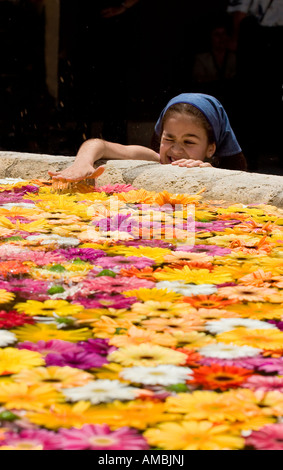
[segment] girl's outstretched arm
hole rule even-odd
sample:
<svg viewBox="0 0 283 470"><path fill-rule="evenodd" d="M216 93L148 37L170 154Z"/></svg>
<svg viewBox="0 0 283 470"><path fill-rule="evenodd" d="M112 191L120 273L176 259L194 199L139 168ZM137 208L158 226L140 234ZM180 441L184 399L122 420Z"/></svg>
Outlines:
<svg viewBox="0 0 283 470"><path fill-rule="evenodd" d="M160 157L156 152L146 147L134 145L123 145L116 143L108 142L101 139L91 139L84 142L81 146L78 152L75 160L70 167L60 171L48 171L49 175L54 179L72 181L78 181L92 177L95 171L93 164L98 160L103 158L110 159L133 160L143 160L160 162Z"/></svg>

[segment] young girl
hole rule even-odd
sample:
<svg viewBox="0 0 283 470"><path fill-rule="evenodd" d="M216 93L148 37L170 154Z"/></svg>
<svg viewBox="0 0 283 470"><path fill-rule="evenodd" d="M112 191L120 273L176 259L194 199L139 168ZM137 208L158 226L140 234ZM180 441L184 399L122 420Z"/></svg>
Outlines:
<svg viewBox="0 0 283 470"><path fill-rule="evenodd" d="M80 148L73 164L65 170L48 173L55 179L70 181L77 181L90 178L94 175L93 163L102 158L113 159L146 160L188 168L213 166L221 168L241 170L246 170L247 166L245 158L230 125L228 117L220 102L212 96L198 93L184 93L173 98L162 111L155 127L155 133L152 143L153 149L159 147L159 152L149 148L135 145L122 145L98 139L91 139L84 142Z"/></svg>

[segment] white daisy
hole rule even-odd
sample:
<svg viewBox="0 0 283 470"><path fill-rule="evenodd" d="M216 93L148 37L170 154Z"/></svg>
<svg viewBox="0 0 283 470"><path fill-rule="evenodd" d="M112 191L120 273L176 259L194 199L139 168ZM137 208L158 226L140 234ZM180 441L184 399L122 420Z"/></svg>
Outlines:
<svg viewBox="0 0 283 470"><path fill-rule="evenodd" d="M204 295L209 295L217 292L217 288L215 285L207 284L196 285L194 284L186 284L180 281L172 281L174 282L167 281L157 282L156 287L159 288L165 288L169 291L173 291L177 293L181 294L185 296Z"/></svg>
<svg viewBox="0 0 283 470"><path fill-rule="evenodd" d="M199 348L198 351L202 356L215 358L226 359L243 358L256 356L262 352L262 349L256 348L249 346L238 346L231 343L227 344L219 342L215 344L210 344L202 348Z"/></svg>
<svg viewBox="0 0 283 470"><path fill-rule="evenodd" d="M39 240L41 245L47 245L51 244L56 243L59 245L68 246L75 246L79 245L80 241L78 239L70 237L62 237L58 235L54 234L52 235L36 235L27 237L27 240L34 241Z"/></svg>
<svg viewBox="0 0 283 470"><path fill-rule="evenodd" d="M262 321L258 320L249 319L235 318L229 318L227 319L221 319L217 321L212 321L206 322L205 329L209 331L210 333L214 334L218 334L233 330L239 327L244 327L248 329L276 329L276 326L267 322Z"/></svg>
<svg viewBox="0 0 283 470"><path fill-rule="evenodd" d="M11 332L4 330L0 330L0 347L4 347L17 341L17 339L15 335Z"/></svg>
<svg viewBox="0 0 283 470"><path fill-rule="evenodd" d="M4 179L0 179L0 184L3 185L18 184L16 183L21 182L26 181L20 178L6 178Z"/></svg>
<svg viewBox="0 0 283 470"><path fill-rule="evenodd" d="M89 401L93 404L97 404L103 402L109 402L115 400L132 400L136 398L139 390L135 388L122 383L117 380L95 380L97 381L92 381L84 386L67 389L61 392L66 396L66 398L72 402L84 400Z"/></svg>
<svg viewBox="0 0 283 470"><path fill-rule="evenodd" d="M193 372L190 368L179 367L172 365L160 365L155 367L133 367L127 368L121 371L119 375L123 379L135 383L139 383L149 385L155 385L157 384L167 386L186 382L186 380L190 379Z"/></svg>
<svg viewBox="0 0 283 470"><path fill-rule="evenodd" d="M36 204L28 202L30 203L9 203L1 205L1 207L9 210L10 209L14 207L21 207L29 209L34 209Z"/></svg>

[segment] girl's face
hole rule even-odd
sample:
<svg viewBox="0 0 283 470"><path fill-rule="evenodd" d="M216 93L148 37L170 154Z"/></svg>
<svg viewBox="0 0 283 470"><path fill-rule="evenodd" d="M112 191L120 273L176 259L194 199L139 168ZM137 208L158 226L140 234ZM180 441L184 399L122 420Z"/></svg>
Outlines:
<svg viewBox="0 0 283 470"><path fill-rule="evenodd" d="M215 152L216 148L215 144L209 144L206 131L193 116L185 114L177 114L177 113L165 119L160 146L160 161L164 164L169 164L175 161L183 159L188 159L204 161L207 158L211 158Z"/></svg>

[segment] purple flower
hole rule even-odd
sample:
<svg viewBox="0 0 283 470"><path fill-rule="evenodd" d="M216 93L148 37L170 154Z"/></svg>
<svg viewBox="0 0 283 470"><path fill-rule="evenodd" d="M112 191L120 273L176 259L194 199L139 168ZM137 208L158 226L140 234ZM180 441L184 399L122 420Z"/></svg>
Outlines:
<svg viewBox="0 0 283 470"><path fill-rule="evenodd" d="M106 308L125 309L130 308L132 304L137 302L137 297L127 297L127 298L122 295L96 294L94 298L81 297L77 297L75 301L76 305L78 303L82 305L87 309L98 308Z"/></svg>
<svg viewBox="0 0 283 470"><path fill-rule="evenodd" d="M119 246L121 245L124 246L132 246L137 247L141 246L145 247L162 248L167 248L172 249L176 247L171 243L166 242L163 240L155 239L149 240L143 239L142 241L139 239L135 239L137 240L119 241L115 244Z"/></svg>
<svg viewBox="0 0 283 470"><path fill-rule="evenodd" d="M214 364L221 366L237 367L249 369L254 369L254 365L250 363L250 359L227 359L211 358L207 357L203 358L203 357L198 361L202 364L206 366L210 366Z"/></svg>
<svg viewBox="0 0 283 470"><path fill-rule="evenodd" d="M88 248L72 248L68 249L61 249L54 252L55 253L60 254L60 255L65 257L65 259L70 260L74 259L79 258L84 261L86 261L90 263L93 263L98 258L102 258L100 257L106 256L106 254L103 250Z"/></svg>
<svg viewBox="0 0 283 470"><path fill-rule="evenodd" d="M72 353L82 352L84 350L77 345L73 343L61 340L56 340L51 340L47 342L42 340L41 340L36 343L26 341L21 343L18 343L17 348L20 349L27 349L31 351L35 351L40 353L43 355L47 355L54 352L57 356L62 354L71 352Z"/></svg>
<svg viewBox="0 0 283 470"><path fill-rule="evenodd" d="M195 246L189 245L180 246L175 250L178 251L184 251L196 253L207 253L208 255L215 256L224 256L231 253L231 250L228 248L223 248L216 245L202 245L198 244L200 245L193 245Z"/></svg>
<svg viewBox="0 0 283 470"><path fill-rule="evenodd" d="M142 269L146 267L154 265L155 261L152 259L146 257L142 257L128 256L129 257L121 256L115 256L111 257L98 258L95 262L95 265L104 268L102 269L125 268L129 268L133 266L139 269Z"/></svg>
<svg viewBox="0 0 283 470"><path fill-rule="evenodd" d="M283 331L283 321L269 320L268 323L274 324L279 330Z"/></svg>
<svg viewBox="0 0 283 470"><path fill-rule="evenodd" d="M107 339L103 339L97 338L99 339L90 339L87 341L82 341L77 344L82 347L86 352L91 354L94 353L99 355L105 357L112 352L117 349L117 348L113 346L109 346L109 340Z"/></svg>
<svg viewBox="0 0 283 470"><path fill-rule="evenodd" d="M138 226L138 222L136 220L129 218L132 216L129 214L126 215L122 214L117 214L117 215L103 219L97 220L93 222L93 225L97 226L100 230L105 232L112 231L117 231L117 230L130 233L132 230L132 228Z"/></svg>
<svg viewBox="0 0 283 470"><path fill-rule="evenodd" d="M101 367L108 362L106 358L97 354L86 351L73 352L72 351L61 354L50 353L45 357L45 361L47 366L57 366L61 367L68 366L74 368L86 370L93 368L97 368Z"/></svg>

